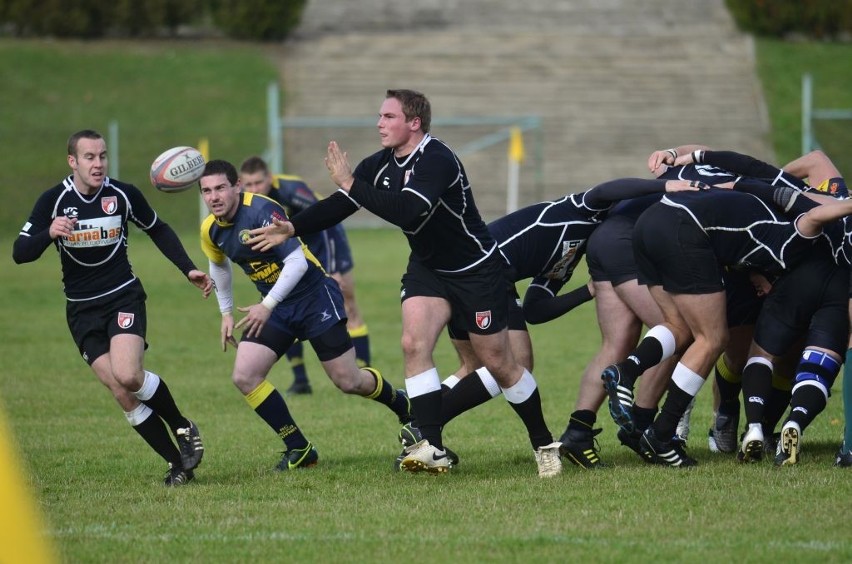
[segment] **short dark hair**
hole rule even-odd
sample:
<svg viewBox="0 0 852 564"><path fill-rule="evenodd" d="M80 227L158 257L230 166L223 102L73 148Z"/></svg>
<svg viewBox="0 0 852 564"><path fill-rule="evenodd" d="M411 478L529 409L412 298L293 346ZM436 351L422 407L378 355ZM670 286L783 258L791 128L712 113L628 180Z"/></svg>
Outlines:
<svg viewBox="0 0 852 564"><path fill-rule="evenodd" d="M386 98L394 98L400 101L404 115L406 116L406 121L410 121L416 117L420 119L421 123L421 130L425 133L429 132L431 124L431 109L430 102L423 93L417 91L404 89L388 89L386 93Z"/></svg>
<svg viewBox="0 0 852 564"><path fill-rule="evenodd" d="M244 160L240 167L240 173L245 174L254 174L260 172L267 174L270 172L267 164L260 156L250 156Z"/></svg>
<svg viewBox="0 0 852 564"><path fill-rule="evenodd" d="M95 131L90 129L84 129L73 134L68 138L67 147L68 155L76 156L78 141L83 138L96 140L103 138L102 135Z"/></svg>
<svg viewBox="0 0 852 564"><path fill-rule="evenodd" d="M201 177L210 176L220 174L224 174L232 186L238 182L238 175L235 166L227 161L219 159L207 161Z"/></svg>

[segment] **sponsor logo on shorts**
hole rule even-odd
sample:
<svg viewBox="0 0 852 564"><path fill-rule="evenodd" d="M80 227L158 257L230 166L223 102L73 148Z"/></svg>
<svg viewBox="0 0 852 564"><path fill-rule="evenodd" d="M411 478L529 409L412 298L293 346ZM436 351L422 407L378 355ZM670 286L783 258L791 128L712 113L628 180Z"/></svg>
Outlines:
<svg viewBox="0 0 852 564"><path fill-rule="evenodd" d="M764 401L763 398L756 396L749 396L748 401L748 403L754 403L762 405L764 405Z"/></svg>
<svg viewBox="0 0 852 564"><path fill-rule="evenodd" d="M116 212L118 208L117 200L117 196L110 196L101 198L101 206L103 211L108 214L112 214Z"/></svg>
<svg viewBox="0 0 852 564"><path fill-rule="evenodd" d="M118 312L117 323L123 329L127 329L131 327L134 322L135 314L130 313Z"/></svg>
<svg viewBox="0 0 852 564"><path fill-rule="evenodd" d="M321 317L320 322L324 322L332 318L332 315L327 312L328 311L324 311L321 313Z"/></svg>
<svg viewBox="0 0 852 564"><path fill-rule="evenodd" d="M490 309L485 311L477 312L475 314L475 320L477 327L484 330L488 328L491 324L492 318Z"/></svg>

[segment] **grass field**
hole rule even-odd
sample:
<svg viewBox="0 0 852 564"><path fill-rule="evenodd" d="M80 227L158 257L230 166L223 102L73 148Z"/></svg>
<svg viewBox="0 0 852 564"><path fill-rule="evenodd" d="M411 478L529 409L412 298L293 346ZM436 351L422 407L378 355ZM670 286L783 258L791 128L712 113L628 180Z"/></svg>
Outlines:
<svg viewBox="0 0 852 564"><path fill-rule="evenodd" d="M557 480L539 481L521 424L500 398L456 420L446 429L446 441L463 459L453 475L442 477L399 475L390 469L397 451L395 417L376 404L337 393L308 353L315 394L288 402L297 420L320 450L321 465L309 472L287 475L272 473L280 446L273 433L252 413L228 379L234 355L218 351L218 315L137 230L132 235L131 258L149 293L149 349L145 366L165 377L182 407L201 426L208 452L192 486L168 491L159 484L165 467L132 432L113 401L78 357L65 325L58 261L51 250L37 263L16 267L8 256L11 241L38 193L65 175L64 140L72 130L92 126L105 131L109 119L118 119L122 129L122 168L129 178L145 178L147 164L163 148L209 136L216 155L236 160L265 146L263 89L276 71L261 49L238 45L0 42L0 107L17 109L4 112L3 131L15 135L0 172L4 225L0 237L8 252L0 265L3 367L0 371L0 397L57 547L67 562L188 562L281 561L378 562L437 559L465 562L514 561L851 561L852 545L845 521L851 489L849 473L830 467L843 430L839 383L828 408L805 435L805 458L800 466L779 471L768 464L745 466L707 451L705 433L710 421L710 393L703 392L696 407L690 449L701 465L685 472L647 466L617 442L614 425L602 410L601 455L612 467L595 473L569 467ZM370 327L375 365L401 386L398 290L407 249L399 232L353 230L350 235L357 263L358 296ZM554 434L560 435L573 406L580 374L599 342L592 304L586 304L564 318L532 329L546 417ZM846 76L835 65L850 58L849 45L828 50L804 44L802 53L785 45L760 42L761 71L773 119L787 119L775 127L776 145L795 152L799 70L804 66L823 68L823 76ZM192 229L197 200L185 195L152 197L155 206L178 230L199 264L204 264ZM435 357L442 375L455 370L455 356L443 340ZM258 299L244 278L238 279L238 303ZM290 383L284 364L270 378L281 389ZM167 116L165 128L150 116Z"/></svg>
<svg viewBox="0 0 852 564"><path fill-rule="evenodd" d="M233 354L219 352L217 305L205 302L138 232L130 245L135 266L149 292L149 349L145 365L165 377L182 407L200 424L208 451L194 484L172 491L159 485L164 466L129 428L116 406L77 356L64 324L57 260L49 256L33 264L3 269L0 305L7 314L2 333L6 362L0 376L3 401L56 543L67 561L293 561L390 562L425 554L460 562L489 561L641 560L690 561L709 557L716 561L850 560L852 547L843 515L848 508L849 473L830 466L843 429L839 392L806 436L804 461L797 467L780 470L768 463L746 466L707 450L705 435L710 419L710 393L701 393L694 418L690 450L701 465L687 472L647 466L617 442L614 425L602 411L601 456L614 467L593 473L569 466L559 479L540 481L521 424L501 398L457 419L446 430L446 442L461 454L461 464L447 477L395 474L390 467L397 452L395 417L377 404L338 393L308 354L315 394L289 401L293 414L320 451L321 463L315 470L284 475L272 472L280 446L274 434L254 415L228 380ZM401 235L384 229L351 232L356 257L359 298L369 319L375 364L396 384L402 384L399 344L398 277L407 253ZM599 343L591 303L564 318L532 329L546 416L553 432L560 435L572 408L581 371ZM444 340L435 358L443 375L455 369L455 358ZM290 383L289 371L284 364L275 370L270 380L282 389ZM249 303L257 298L241 276L238 303Z"/></svg>

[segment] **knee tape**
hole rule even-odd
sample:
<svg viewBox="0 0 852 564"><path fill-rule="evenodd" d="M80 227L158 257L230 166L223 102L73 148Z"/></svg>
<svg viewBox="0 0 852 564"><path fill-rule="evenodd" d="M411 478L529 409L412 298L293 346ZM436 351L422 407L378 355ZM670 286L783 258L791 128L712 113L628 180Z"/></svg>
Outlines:
<svg viewBox="0 0 852 564"><path fill-rule="evenodd" d="M802 357L796 369L795 383L793 387L793 393L802 386L809 385L815 386L820 389L827 399L830 394L830 390L841 366L839 362L824 352L806 349L802 354Z"/></svg>

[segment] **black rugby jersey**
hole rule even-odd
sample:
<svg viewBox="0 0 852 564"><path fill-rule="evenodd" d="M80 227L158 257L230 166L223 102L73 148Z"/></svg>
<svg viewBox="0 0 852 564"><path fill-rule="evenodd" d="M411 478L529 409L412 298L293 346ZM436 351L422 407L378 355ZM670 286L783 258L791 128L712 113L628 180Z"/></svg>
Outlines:
<svg viewBox="0 0 852 564"><path fill-rule="evenodd" d="M567 195L557 200L543 202L523 208L489 224L488 229L497 241L501 252L513 269L515 281L533 277L530 287L541 287L554 296L571 277L576 266L585 252L587 240L596 227L604 220L614 203L627 198L640 198L653 193L658 199L665 190L665 180L625 178L605 182L585 192Z"/></svg>
<svg viewBox="0 0 852 564"><path fill-rule="evenodd" d="M43 193L38 199L28 220L19 233L19 238L43 236L47 233L53 220L60 215L76 219L72 236L57 239L52 241L59 253L62 268L64 290L68 301L81 301L93 299L115 292L136 280L127 254L128 232L128 220L144 231L163 225L139 189L132 185L108 178L94 195L84 195L77 191L73 181L73 175L69 175L59 184Z"/></svg>
<svg viewBox="0 0 852 564"><path fill-rule="evenodd" d="M465 271L484 261L496 251L496 244L479 213L462 163L447 145L427 134L419 145L410 155L400 158L395 157L392 149L384 149L363 160L354 171L355 180L348 194L355 202L402 229L408 239L411 250L410 260L417 261L434 270L448 273ZM403 197L411 198L417 208L402 209ZM413 209L422 213L411 214Z"/></svg>
<svg viewBox="0 0 852 564"><path fill-rule="evenodd" d="M228 259L240 266L264 298L276 282L281 272L284 258L301 245L308 262L308 269L293 289L281 303L290 303L310 294L318 287L325 274L319 262L298 238L293 238L264 252L255 251L244 242L250 237L249 230L272 224L273 217L285 221L286 214L282 206L266 196L250 193L242 193L237 211L231 221L219 221L211 214L201 224L201 247L208 259L217 264L223 264Z"/></svg>
<svg viewBox="0 0 852 564"><path fill-rule="evenodd" d="M683 192L667 194L660 200L660 205L667 205L684 211L708 236L718 261L724 266L754 268L776 275L802 258L802 253L813 246L814 240L801 237L796 231L791 218L776 210L772 202L752 194L726 189L713 188L700 192Z"/></svg>

